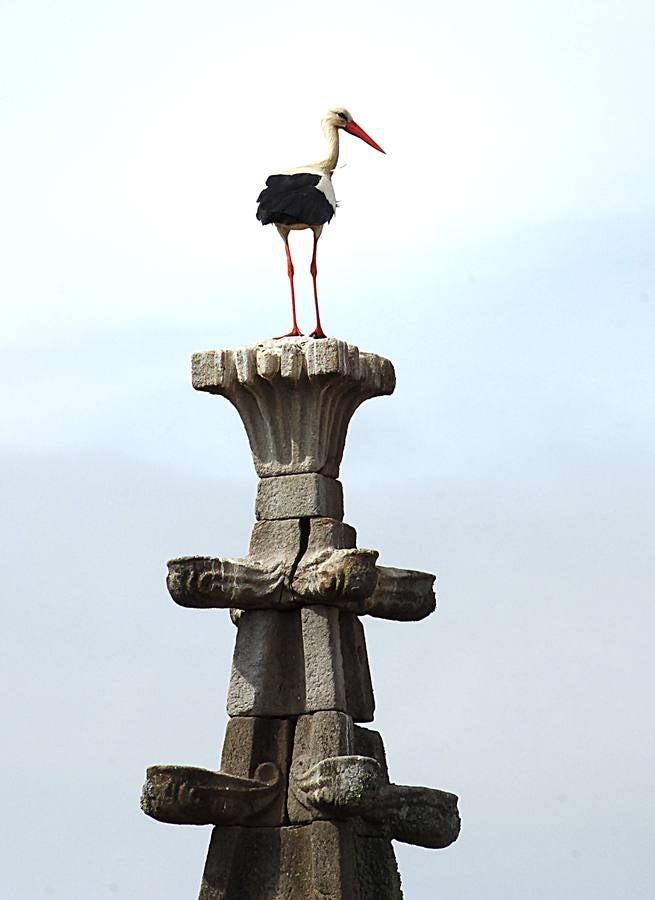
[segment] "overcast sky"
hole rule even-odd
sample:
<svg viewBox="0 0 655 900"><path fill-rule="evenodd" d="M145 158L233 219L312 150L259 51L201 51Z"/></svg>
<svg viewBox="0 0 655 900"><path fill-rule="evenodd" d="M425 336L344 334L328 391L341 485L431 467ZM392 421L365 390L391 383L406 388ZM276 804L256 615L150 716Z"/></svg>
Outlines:
<svg viewBox="0 0 655 900"><path fill-rule="evenodd" d="M457 843L443 852L395 845L408 900L650 900L655 894L653 851L653 604L655 224L654 5L630 0L406 2L265 3L0 1L0 255L4 614L2 632L5 834L0 851L0 894L12 900L183 900L196 897L210 830L157 824L139 812L138 797L147 764L217 765L226 721L225 700L235 630L226 613L178 609L165 590L165 561L182 554L242 555L252 526L256 478L239 418L225 400L195 393L190 386L191 351L243 345L288 329L290 318L283 246L274 230L255 221L255 200L268 173L322 156L321 116L327 106L343 103L387 153L385 157L346 135L334 184L341 208L319 244L319 286L325 331L393 359L399 381L395 395L366 403L353 419L342 470L347 521L357 528L360 546L379 549L382 563L439 572L439 610L422 624L365 621L377 709L393 780L458 793L464 828ZM310 238L292 235L301 326L311 330Z"/></svg>

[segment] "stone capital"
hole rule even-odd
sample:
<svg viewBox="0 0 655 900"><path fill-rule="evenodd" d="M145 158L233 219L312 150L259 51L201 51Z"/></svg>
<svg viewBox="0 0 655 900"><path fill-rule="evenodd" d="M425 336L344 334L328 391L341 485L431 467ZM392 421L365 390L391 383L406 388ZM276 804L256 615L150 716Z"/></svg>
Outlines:
<svg viewBox="0 0 655 900"><path fill-rule="evenodd" d="M192 382L195 389L225 396L236 408L246 429L257 473L261 477L315 473L334 478L338 477L348 425L355 411L362 402L373 397L391 394L395 387L395 373L390 361L374 354L362 352L355 346L334 338L316 339L300 337L264 341L241 349L208 351L195 353L192 360Z"/></svg>

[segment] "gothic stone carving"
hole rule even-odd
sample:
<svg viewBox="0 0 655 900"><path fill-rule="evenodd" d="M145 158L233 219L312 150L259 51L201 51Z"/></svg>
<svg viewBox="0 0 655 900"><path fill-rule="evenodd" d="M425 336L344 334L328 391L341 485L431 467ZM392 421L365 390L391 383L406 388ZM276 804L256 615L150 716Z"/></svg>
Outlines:
<svg viewBox="0 0 655 900"><path fill-rule="evenodd" d="M390 362L337 340L288 339L232 351L211 351L193 356L193 387L229 398L243 419L260 482L249 552L245 558L181 557L169 563L168 588L175 602L190 608L229 608L238 630L226 707L230 716L218 772L186 766L150 766L141 802L145 813L161 821L180 824L214 824L199 900L398 900L402 897L391 839L435 848L448 846L460 833L456 797L448 792L390 782L381 735L354 723L373 720L374 700L361 617L367 615L399 621L418 621L436 609L433 574L377 565L377 551L357 548L356 532L343 521L342 489L337 479L349 420L362 400L394 391L395 377Z"/></svg>
<svg viewBox="0 0 655 900"><path fill-rule="evenodd" d="M241 824L251 819L273 801L281 786L281 772L274 763L266 762L258 766L252 779L236 777L219 771L215 772L194 767L173 765L155 766L148 768L146 781L142 794L141 805L144 812L159 821L175 824Z"/></svg>
<svg viewBox="0 0 655 900"><path fill-rule="evenodd" d="M257 473L261 477L306 473L318 473L334 478L338 476L348 425L357 407L368 398L392 393L395 387L395 374L390 361L371 353L360 352L357 347L333 338L318 341L308 338L297 338L281 341L264 341L256 345L237 350L208 351L194 354L192 364L193 388L225 396L238 410L247 432Z"/></svg>

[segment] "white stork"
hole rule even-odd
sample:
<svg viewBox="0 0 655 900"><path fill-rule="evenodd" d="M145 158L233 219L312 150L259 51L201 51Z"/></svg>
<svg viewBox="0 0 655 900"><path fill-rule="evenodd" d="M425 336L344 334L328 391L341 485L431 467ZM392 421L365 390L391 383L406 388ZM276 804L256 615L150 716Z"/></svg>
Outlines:
<svg viewBox="0 0 655 900"><path fill-rule="evenodd" d="M290 231L311 228L314 236L313 254L310 270L312 276L316 317L316 326L310 336L316 338L325 337L320 320L316 282L316 255L317 243L324 225L332 219L337 205L331 178L338 161L339 149L339 129L343 130L361 139L380 152L384 153L381 147L355 123L351 114L344 107L336 107L329 110L321 120L328 146L328 154L325 159L269 176L265 188L258 197L257 217L263 225L274 223L284 242L287 259L287 269L290 283L293 323L291 331L282 337L301 336L297 322L293 276L294 272L288 241Z"/></svg>

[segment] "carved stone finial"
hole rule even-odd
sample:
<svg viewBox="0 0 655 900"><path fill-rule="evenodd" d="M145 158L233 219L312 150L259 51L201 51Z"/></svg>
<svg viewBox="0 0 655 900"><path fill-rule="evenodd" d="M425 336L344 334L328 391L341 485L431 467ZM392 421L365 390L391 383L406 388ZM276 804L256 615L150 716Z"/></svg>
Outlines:
<svg viewBox="0 0 655 900"><path fill-rule="evenodd" d="M223 350L194 353L192 365L192 382L195 389L225 396L237 409L246 429L257 473L261 477L310 473L318 473L335 479L338 475L348 426L357 407L368 398L391 394L395 387L395 374L391 361L371 353L360 352L357 347L336 339L289 338L281 340L269 340L237 350Z"/></svg>
<svg viewBox="0 0 655 900"><path fill-rule="evenodd" d="M320 896L326 900L403 900L391 840L440 849L458 838L460 823L455 794L430 788L394 784L390 779L381 734L360 724L373 721L375 704L362 619L368 616L399 621L418 621L435 611L434 574L378 565L378 551L358 547L356 530L344 521L343 489L337 478L351 415L365 399L394 392L395 376L390 361L335 339L293 338L259 343L239 350L206 351L193 356L193 387L225 396L236 408L246 428L259 481L252 534L247 555L237 558L182 556L168 562L168 589L175 602L190 609L229 608L237 633L227 698L228 723L219 770L173 765L149 767L142 797L143 812L165 823L214 825L199 900L290 900ZM411 685L411 663L403 675Z"/></svg>

